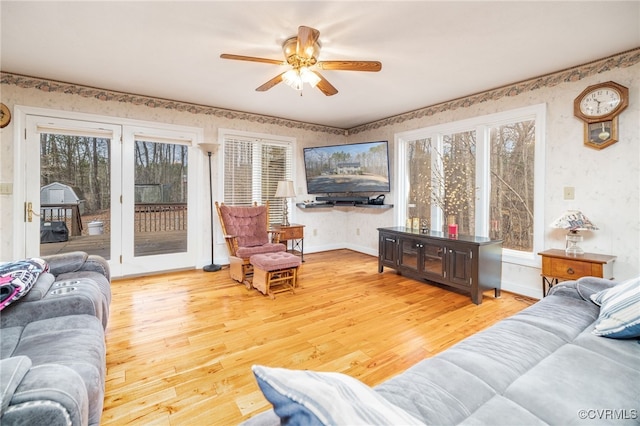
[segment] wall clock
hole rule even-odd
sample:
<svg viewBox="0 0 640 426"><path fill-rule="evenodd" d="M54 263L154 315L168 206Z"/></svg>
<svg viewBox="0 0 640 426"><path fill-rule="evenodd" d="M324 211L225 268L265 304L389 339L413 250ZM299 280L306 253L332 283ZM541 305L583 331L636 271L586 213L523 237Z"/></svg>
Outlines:
<svg viewBox="0 0 640 426"><path fill-rule="evenodd" d="M584 144L597 149L602 149L618 141L618 116L627 107L629 102L628 95L628 88L611 81L587 87L574 101L574 115L584 122Z"/></svg>
<svg viewBox="0 0 640 426"><path fill-rule="evenodd" d="M0 106L0 128L2 128L6 127L9 123L11 119L11 116L9 108L3 103L1 103Z"/></svg>

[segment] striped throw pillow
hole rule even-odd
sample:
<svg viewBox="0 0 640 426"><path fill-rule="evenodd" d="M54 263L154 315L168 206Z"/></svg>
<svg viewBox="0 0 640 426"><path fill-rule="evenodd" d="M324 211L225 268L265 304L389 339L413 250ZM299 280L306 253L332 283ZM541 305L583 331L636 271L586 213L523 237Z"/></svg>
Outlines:
<svg viewBox="0 0 640 426"><path fill-rule="evenodd" d="M333 372L318 372L302 370L293 370L253 365L252 370L264 395L274 407L274 411L281 419L281 424L301 425L425 425L401 408L393 404L365 384L347 375Z"/></svg>
<svg viewBox="0 0 640 426"><path fill-rule="evenodd" d="M600 306L600 312L593 333L599 336L603 336L613 338L633 338L640 337L640 276L632 279L622 282L612 288L601 291L595 294L591 295L591 300L595 303Z"/></svg>

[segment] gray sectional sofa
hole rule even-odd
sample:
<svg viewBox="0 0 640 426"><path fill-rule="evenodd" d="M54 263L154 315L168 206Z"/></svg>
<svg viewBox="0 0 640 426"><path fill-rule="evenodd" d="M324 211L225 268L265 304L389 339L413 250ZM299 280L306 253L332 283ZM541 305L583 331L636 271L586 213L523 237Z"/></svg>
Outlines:
<svg viewBox="0 0 640 426"><path fill-rule="evenodd" d="M254 366L253 371L260 388L274 408L246 421L244 426L287 424L419 424L442 425L505 425L640 424L640 344L638 331L640 320L640 279L618 284L590 277L553 286L548 296L517 314L464 340L438 355L424 360L397 376L372 389L345 375L259 366ZM626 324L621 328L617 315L622 312ZM613 322L613 329L605 330Z"/></svg>
<svg viewBox="0 0 640 426"><path fill-rule="evenodd" d="M24 296L5 307L0 313L0 404L0 425L26 424L31 425L99 425L103 407L106 363L105 329L108 321L111 296L109 266L103 258L80 252L44 257L50 271L41 273L33 285Z"/></svg>

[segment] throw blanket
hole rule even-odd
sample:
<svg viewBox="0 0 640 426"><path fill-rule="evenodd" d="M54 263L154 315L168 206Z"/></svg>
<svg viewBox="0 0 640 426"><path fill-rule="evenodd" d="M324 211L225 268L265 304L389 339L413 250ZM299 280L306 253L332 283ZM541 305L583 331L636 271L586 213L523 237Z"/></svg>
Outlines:
<svg viewBox="0 0 640 426"><path fill-rule="evenodd" d="M42 272L47 272L49 268L47 263L42 259L34 258L13 262L0 265L0 311L13 302L24 296L32 287Z"/></svg>

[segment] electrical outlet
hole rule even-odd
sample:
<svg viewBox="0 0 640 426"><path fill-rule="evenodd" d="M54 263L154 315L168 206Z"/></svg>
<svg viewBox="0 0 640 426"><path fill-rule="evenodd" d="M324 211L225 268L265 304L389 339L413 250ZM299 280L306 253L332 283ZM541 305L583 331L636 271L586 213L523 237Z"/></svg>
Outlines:
<svg viewBox="0 0 640 426"><path fill-rule="evenodd" d="M575 198L575 188L573 187L564 187L564 200L574 200Z"/></svg>
<svg viewBox="0 0 640 426"><path fill-rule="evenodd" d="M313 229L313 236L317 236L318 235L317 230L318 229Z"/></svg>
<svg viewBox="0 0 640 426"><path fill-rule="evenodd" d="M360 230L358 227L356 230L356 235L359 236L360 234Z"/></svg>

